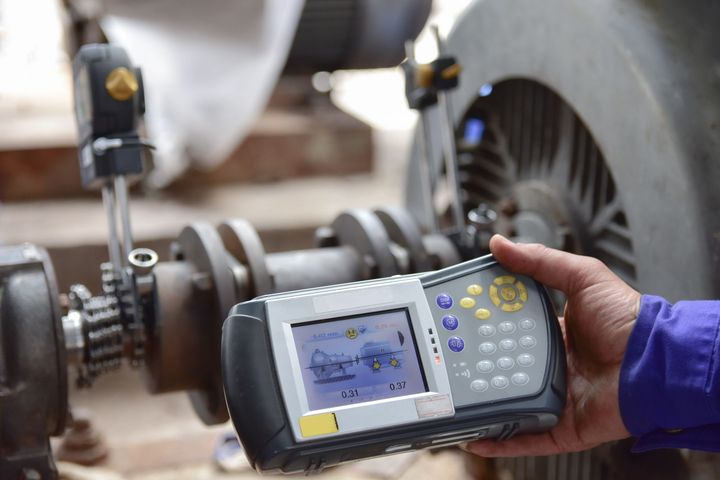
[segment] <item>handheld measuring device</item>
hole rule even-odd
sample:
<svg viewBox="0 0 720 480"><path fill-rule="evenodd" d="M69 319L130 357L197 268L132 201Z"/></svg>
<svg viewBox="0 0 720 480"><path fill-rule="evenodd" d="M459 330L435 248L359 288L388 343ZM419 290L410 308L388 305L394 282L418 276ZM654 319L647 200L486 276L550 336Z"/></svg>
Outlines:
<svg viewBox="0 0 720 480"><path fill-rule="evenodd" d="M222 366L226 400L232 421L251 463L260 471L314 471L343 462L427 447L439 447L485 438L507 439L517 433L547 430L556 424L565 402L565 354L558 321L544 287L531 279L505 271L490 255L438 271L265 296L234 306L222 330Z"/></svg>

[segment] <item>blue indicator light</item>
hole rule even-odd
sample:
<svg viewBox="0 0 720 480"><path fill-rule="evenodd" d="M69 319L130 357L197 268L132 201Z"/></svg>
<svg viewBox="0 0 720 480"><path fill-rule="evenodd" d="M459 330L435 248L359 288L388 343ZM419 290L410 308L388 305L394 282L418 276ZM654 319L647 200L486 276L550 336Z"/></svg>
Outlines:
<svg viewBox="0 0 720 480"><path fill-rule="evenodd" d="M471 145L478 145L481 141L483 137L485 128L485 123L481 119L475 118L470 118L465 122L464 141L465 143Z"/></svg>

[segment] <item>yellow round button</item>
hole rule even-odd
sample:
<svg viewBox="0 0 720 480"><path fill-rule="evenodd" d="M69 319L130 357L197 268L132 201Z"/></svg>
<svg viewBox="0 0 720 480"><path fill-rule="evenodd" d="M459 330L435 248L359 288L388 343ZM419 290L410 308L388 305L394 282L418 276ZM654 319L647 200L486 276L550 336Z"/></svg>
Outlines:
<svg viewBox="0 0 720 480"><path fill-rule="evenodd" d="M503 285L500 289L500 294L504 301L511 302L515 300L517 296L517 293L514 287L510 285Z"/></svg>
<svg viewBox="0 0 720 480"><path fill-rule="evenodd" d="M482 294L483 292L483 287L477 284L473 284L467 287L467 294L477 296Z"/></svg>
<svg viewBox="0 0 720 480"><path fill-rule="evenodd" d="M459 303L461 307L468 309L472 308L476 305L476 301L473 299L469 297L465 297L461 299Z"/></svg>
<svg viewBox="0 0 720 480"><path fill-rule="evenodd" d="M475 311L475 317L478 319L482 320L486 320L490 318L491 314L490 310L484 308L480 308Z"/></svg>

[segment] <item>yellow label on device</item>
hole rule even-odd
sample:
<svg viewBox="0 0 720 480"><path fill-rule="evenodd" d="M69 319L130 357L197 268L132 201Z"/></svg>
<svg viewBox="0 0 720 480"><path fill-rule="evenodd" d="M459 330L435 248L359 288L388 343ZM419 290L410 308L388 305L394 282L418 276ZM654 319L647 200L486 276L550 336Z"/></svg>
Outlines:
<svg viewBox="0 0 720 480"><path fill-rule="evenodd" d="M338 431L337 421L334 413L326 413L324 414L320 414L300 417L299 421L301 433L303 437L309 437L333 433Z"/></svg>

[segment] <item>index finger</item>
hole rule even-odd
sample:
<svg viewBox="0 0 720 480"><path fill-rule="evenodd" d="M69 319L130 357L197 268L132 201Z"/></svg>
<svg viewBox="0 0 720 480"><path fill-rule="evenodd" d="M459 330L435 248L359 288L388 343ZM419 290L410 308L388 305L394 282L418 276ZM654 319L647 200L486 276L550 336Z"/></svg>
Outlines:
<svg viewBox="0 0 720 480"><path fill-rule="evenodd" d="M549 431L538 434L533 434L521 435L508 440L501 441L491 440L480 440L466 444L463 449L471 453L484 457L506 457L535 456L556 454L563 452L560 448Z"/></svg>

